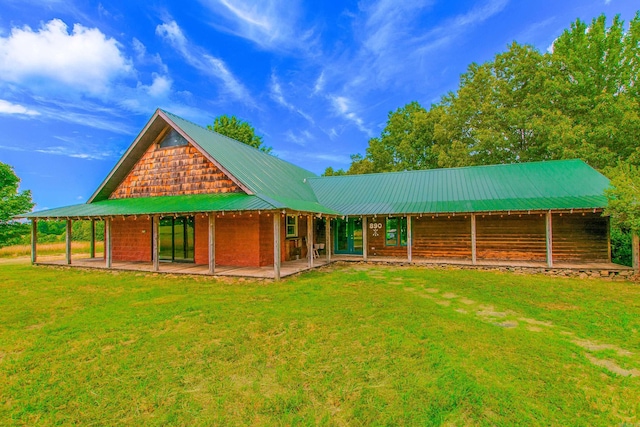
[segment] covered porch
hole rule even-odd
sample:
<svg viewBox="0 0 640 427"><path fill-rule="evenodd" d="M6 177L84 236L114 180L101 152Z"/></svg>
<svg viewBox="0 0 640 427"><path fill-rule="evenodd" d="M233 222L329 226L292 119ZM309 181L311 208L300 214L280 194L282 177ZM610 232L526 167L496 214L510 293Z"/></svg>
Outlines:
<svg viewBox="0 0 640 427"><path fill-rule="evenodd" d="M150 273L197 275L232 277L240 277L260 279L276 279L275 272L273 266L254 267L232 266L216 266L214 274L210 273L208 265L202 265L190 263L179 263L161 262L156 270L153 263L147 262L125 261L113 261L110 267L106 267L104 258L100 257L93 258L75 256L72 264L67 264L67 260L60 257L52 257L44 258L34 264L39 265L64 266L115 271L134 271ZM307 259L282 262L280 268L280 278L289 276L318 267L323 266L329 263L325 257L314 259L313 266L309 266Z"/></svg>
<svg viewBox="0 0 640 427"><path fill-rule="evenodd" d="M174 196L110 200L28 215L32 222L32 238L31 259L33 264L71 265L81 267L183 274L200 274L277 279L330 262L331 251L327 249L321 258L316 247L328 245L328 237L322 235L322 242L316 241L315 225L325 221L326 217L319 213L278 209L255 197L241 194ZM38 256L38 221L47 219L66 220L66 252L64 258L46 259ZM72 226L75 221L91 221L90 250L88 254L72 254ZM102 256L96 253L96 222L104 222L104 252ZM292 241L287 218L295 218L294 236L297 249L305 249L294 258L288 250ZM297 228L298 218L303 218L304 227Z"/></svg>

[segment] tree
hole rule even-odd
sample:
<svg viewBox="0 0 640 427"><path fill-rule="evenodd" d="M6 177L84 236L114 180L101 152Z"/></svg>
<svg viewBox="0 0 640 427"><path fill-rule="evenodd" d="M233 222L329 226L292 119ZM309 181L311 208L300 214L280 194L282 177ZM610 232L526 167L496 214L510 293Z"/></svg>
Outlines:
<svg viewBox="0 0 640 427"><path fill-rule="evenodd" d="M607 169L607 173L610 178L611 187L605 192L608 199L607 213L611 215L612 221L621 228L640 235L640 167L624 162L620 162L616 167Z"/></svg>
<svg viewBox="0 0 640 427"><path fill-rule="evenodd" d="M262 136L256 135L254 127L248 122L233 116L222 115L215 118L213 126L208 124L207 128L228 137L241 142L258 149L266 153L271 153L272 147L264 146Z"/></svg>
<svg viewBox="0 0 640 427"><path fill-rule="evenodd" d="M12 167L4 163L0 162L0 247L16 243L29 230L28 225L14 220L15 216L31 211L34 205L32 201L31 192L27 190L20 192L18 191L20 180L16 175Z"/></svg>

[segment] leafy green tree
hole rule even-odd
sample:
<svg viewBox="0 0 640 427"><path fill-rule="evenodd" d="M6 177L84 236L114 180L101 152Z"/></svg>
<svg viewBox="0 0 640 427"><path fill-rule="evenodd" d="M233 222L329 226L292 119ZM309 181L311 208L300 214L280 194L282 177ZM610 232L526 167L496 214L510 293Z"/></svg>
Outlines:
<svg viewBox="0 0 640 427"><path fill-rule="evenodd" d="M215 118L213 126L208 124L207 128L221 134L251 146L257 148L266 153L271 153L273 147L270 147L263 145L263 138L255 133L255 128L248 122L233 116L222 115Z"/></svg>
<svg viewBox="0 0 640 427"><path fill-rule="evenodd" d="M334 170L333 167L327 167L322 175L323 176L339 176L346 175L346 171L343 169Z"/></svg>
<svg viewBox="0 0 640 427"><path fill-rule="evenodd" d="M608 202L607 212L611 215L613 222L622 228L640 234L640 167L623 162L620 162L620 164L613 168L609 168L606 173L610 176L611 188L606 191Z"/></svg>
<svg viewBox="0 0 640 427"><path fill-rule="evenodd" d="M12 244L18 242L23 235L29 232L29 226L14 220L14 216L30 212L34 205L29 189L21 192L18 191L20 180L15 173L12 167L4 163L0 162L0 247Z"/></svg>
<svg viewBox="0 0 640 427"><path fill-rule="evenodd" d="M592 21L590 25L578 20L554 42L553 51L549 56L550 65L547 75L545 93L547 117L558 119L547 121L550 126L556 128L549 136L548 144L553 158L581 158L598 169L615 166L619 159L628 160L638 150L637 136L640 129L640 109L637 84L640 71L638 60L640 56L640 14L636 14L626 32L623 23L617 15L610 26L606 27L606 17L602 15Z"/></svg>
<svg viewBox="0 0 640 427"><path fill-rule="evenodd" d="M379 137L370 139L365 155L354 155L347 174L433 168L579 158L600 170L615 166L619 159L640 166L640 149L636 138L640 131L640 11L625 30L624 22L617 16L608 27L604 14L588 24L577 20L557 38L550 53L541 53L531 46L514 43L485 64L472 64L461 77L458 89L442 97L441 101L427 110L414 101L389 114L387 124Z"/></svg>

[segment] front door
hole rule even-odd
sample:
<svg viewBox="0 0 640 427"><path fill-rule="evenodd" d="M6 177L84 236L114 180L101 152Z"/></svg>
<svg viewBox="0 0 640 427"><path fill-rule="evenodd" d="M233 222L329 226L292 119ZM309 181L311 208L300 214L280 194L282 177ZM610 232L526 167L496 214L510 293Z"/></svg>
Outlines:
<svg viewBox="0 0 640 427"><path fill-rule="evenodd" d="M159 227L159 242L160 246L159 251L160 254L159 259L163 261L184 262L194 262L194 240L195 230L193 217L165 217L160 220Z"/></svg>
<svg viewBox="0 0 640 427"><path fill-rule="evenodd" d="M363 239L362 220L358 218L350 218L348 219L337 219L336 221L334 241L335 243L335 248L334 252L337 254L363 254Z"/></svg>

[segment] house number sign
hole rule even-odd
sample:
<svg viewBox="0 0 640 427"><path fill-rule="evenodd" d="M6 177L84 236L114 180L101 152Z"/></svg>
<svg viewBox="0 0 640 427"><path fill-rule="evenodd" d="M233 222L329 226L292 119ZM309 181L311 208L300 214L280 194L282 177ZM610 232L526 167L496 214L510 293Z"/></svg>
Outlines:
<svg viewBox="0 0 640 427"><path fill-rule="evenodd" d="M377 231L382 229L383 225L382 223L370 223L369 226L369 228L373 230L373 234L371 234L375 237L378 237L379 235Z"/></svg>

